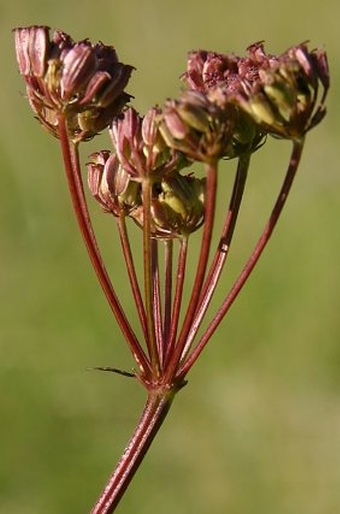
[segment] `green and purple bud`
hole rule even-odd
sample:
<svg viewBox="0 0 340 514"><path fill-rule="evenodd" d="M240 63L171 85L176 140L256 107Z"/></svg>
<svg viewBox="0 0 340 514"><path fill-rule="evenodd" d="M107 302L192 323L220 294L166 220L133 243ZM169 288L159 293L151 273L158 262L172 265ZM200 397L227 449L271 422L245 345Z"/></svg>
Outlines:
<svg viewBox="0 0 340 514"><path fill-rule="evenodd" d="M205 202L205 195L206 183L205 179L198 179L191 174L184 176L179 173L175 172L168 175L158 182L153 185L150 215L152 236L160 240L187 237L204 223ZM143 227L144 217L144 208L142 204L140 207L131 212L131 216L139 226Z"/></svg>
<svg viewBox="0 0 340 514"><path fill-rule="evenodd" d="M184 92L177 100L168 100L165 104L160 119L160 130L167 145L171 148L181 152L189 159L205 162L211 162L224 157L228 157L233 153L232 144L233 124L232 109L221 108L216 103L209 100L208 96L197 91L189 90Z"/></svg>
<svg viewBox="0 0 340 514"><path fill-rule="evenodd" d="M306 43L304 43L291 48L279 57L275 61L264 66L259 70L259 78L251 87L236 95L237 102L254 120L270 134L280 138L293 139L303 137L305 133L318 124L326 114L325 101L329 86L329 74L327 60L325 52L318 50L309 51ZM319 95L320 86L323 90Z"/></svg>
<svg viewBox="0 0 340 514"><path fill-rule="evenodd" d="M104 150L91 155L91 162L87 163L88 177L88 183L90 191L94 197L101 205L105 212L110 212L116 216L128 215L141 204L141 185L133 180L120 164L116 155Z"/></svg>

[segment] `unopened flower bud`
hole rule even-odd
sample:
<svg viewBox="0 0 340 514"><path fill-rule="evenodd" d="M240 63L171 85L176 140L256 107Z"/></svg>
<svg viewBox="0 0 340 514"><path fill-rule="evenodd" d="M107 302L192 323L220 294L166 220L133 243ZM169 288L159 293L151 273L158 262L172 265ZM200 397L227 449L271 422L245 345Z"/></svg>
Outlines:
<svg viewBox="0 0 340 514"><path fill-rule="evenodd" d="M144 117L139 116L135 109L131 108L127 109L124 114L116 118L113 123L110 131L113 144L115 148L119 161L126 171L136 180L140 181L147 175L156 175L159 181L159 175L166 173L178 168L180 157L172 154L165 143L158 126L159 109L153 106Z"/></svg>
<svg viewBox="0 0 340 514"><path fill-rule="evenodd" d="M59 115L66 118L69 135L73 141L82 141L90 139L109 124L114 116L118 114L131 97L123 91L129 80L133 67L119 62L114 48L100 43L93 45L87 40L74 42L70 36L56 29L50 37L49 28L44 26L33 26L14 29L16 51L19 70L25 80L28 99L32 108L40 121L54 136L59 137L58 123Z"/></svg>
<svg viewBox="0 0 340 514"><path fill-rule="evenodd" d="M230 120L232 120L233 128L231 140L226 157L230 159L238 157L243 154L248 153L253 153L265 143L266 137L266 132L255 122L253 118L236 104L233 99L233 95L222 86L218 86L207 93L209 99L227 112Z"/></svg>
<svg viewBox="0 0 340 514"><path fill-rule="evenodd" d="M107 151L102 151L91 155L92 161L87 164L88 174L88 183L90 191L106 212L110 212L117 216L124 215L128 215L140 204L141 200L140 184L131 180L129 175L120 164L115 154L111 154Z"/></svg>
<svg viewBox="0 0 340 514"><path fill-rule="evenodd" d="M159 182L154 184L151 205L151 228L153 236L160 239L170 239L180 237L186 237L191 233L198 229L203 223L204 219L204 205L206 181L202 179L195 178L192 174L184 176L176 172L168 175ZM131 213L131 217L141 226L143 226L144 213L143 206L141 206Z"/></svg>
<svg viewBox="0 0 340 514"><path fill-rule="evenodd" d="M104 169L105 165L109 159L111 154L108 150L104 150L102 151L93 153L90 157L91 161L88 163L86 165L88 172L88 185L91 193L94 197L102 206L105 210L109 210L107 204L101 194L101 183Z"/></svg>

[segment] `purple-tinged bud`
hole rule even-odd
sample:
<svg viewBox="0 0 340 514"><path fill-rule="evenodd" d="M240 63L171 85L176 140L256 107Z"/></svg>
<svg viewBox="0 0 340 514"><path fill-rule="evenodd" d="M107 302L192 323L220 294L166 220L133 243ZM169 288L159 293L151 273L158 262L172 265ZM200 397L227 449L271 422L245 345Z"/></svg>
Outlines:
<svg viewBox="0 0 340 514"><path fill-rule="evenodd" d="M160 133L158 121L160 113L160 108L154 107L149 109L143 119L142 124L142 135L144 143L146 148L152 148L155 153L161 153L165 148L165 143Z"/></svg>
<svg viewBox="0 0 340 514"><path fill-rule="evenodd" d="M113 117L120 113L131 97L124 91L134 67L119 63L115 48L98 43L93 45L87 40L74 42L71 37L61 31L55 30L50 37L49 27L39 26L32 26L14 29L16 51L19 70L25 80L28 99L31 106L40 121L54 136L59 137L58 122L59 116L63 116L66 120L70 138L75 142L91 139L100 131L111 123Z"/></svg>
<svg viewBox="0 0 340 514"><path fill-rule="evenodd" d="M91 193L94 197L102 206L105 210L109 210L107 203L102 197L101 192L101 183L103 175L104 168L110 157L110 152L106 150L102 150L104 151L97 152L90 155L91 161L86 164L88 172L88 183L89 189Z"/></svg>
<svg viewBox="0 0 340 514"><path fill-rule="evenodd" d="M48 27L42 26L34 26L15 30L15 45L17 53L17 59L19 70L21 75L26 76L43 77L47 66L47 58L50 46L49 37L49 31Z"/></svg>
<svg viewBox="0 0 340 514"><path fill-rule="evenodd" d="M144 143L141 129L142 119L134 108L129 108L120 116L114 120L110 130L111 138L118 158L121 164L128 173L134 178L142 178L146 172L145 167L143 149Z"/></svg>
<svg viewBox="0 0 340 514"><path fill-rule="evenodd" d="M89 78L92 76L94 68L96 65L96 59L91 47L83 43L78 43L71 48L65 56L62 62L62 72L60 80L60 96L63 103L69 102L76 97L79 93L81 94L87 86L89 82Z"/></svg>
<svg viewBox="0 0 340 514"><path fill-rule="evenodd" d="M179 159L178 155L173 155L165 143L159 128L159 119L160 111L157 107L152 107L143 118L132 108L127 109L123 114L114 120L110 132L112 141L120 163L133 179L141 181L146 176L151 177L155 176L158 181L160 176L173 170L178 169Z"/></svg>

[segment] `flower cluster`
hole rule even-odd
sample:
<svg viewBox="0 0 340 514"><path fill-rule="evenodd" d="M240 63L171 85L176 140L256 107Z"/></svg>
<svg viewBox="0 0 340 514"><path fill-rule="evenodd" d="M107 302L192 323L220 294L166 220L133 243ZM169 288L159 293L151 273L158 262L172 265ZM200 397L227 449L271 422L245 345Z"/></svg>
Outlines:
<svg viewBox="0 0 340 514"><path fill-rule="evenodd" d="M161 135L158 124L159 109L151 108L144 118L140 117L133 108L129 108L125 113L115 119L110 129L111 138L115 149L115 153L104 151L92 154L88 169L88 183L93 196L99 201L105 210L117 216L130 216L140 227L144 226L145 218L150 216L150 226L153 237L163 239L187 236L202 225L204 218L204 203L205 179L194 178L193 174L183 175L179 172L184 164L184 157L177 152L170 152ZM143 194L143 186L146 182L151 188L150 205L147 214Z"/></svg>
<svg viewBox="0 0 340 514"><path fill-rule="evenodd" d="M126 103L132 98L124 91L134 67L120 63L113 47L84 40L77 42L63 32L42 25L15 29L16 54L20 72L25 80L28 100L36 115L49 132L60 139L71 193L79 223L91 257L105 292L140 365L142 380L172 383L190 367L184 363L217 283L222 267L221 247L229 248L242 196L251 154L265 143L268 135L293 141L293 151L286 178L267 231L261 241L267 241L285 200L298 164L306 133L321 121L325 114L325 100L329 86L329 75L326 54L321 50L309 50L307 42L292 47L280 55L267 54L262 41L249 45L245 57L202 50L189 52L186 70L181 77L185 88L177 99L167 99L162 107L151 107L144 117ZM104 150L92 154L87 166L89 190L104 210L117 218L133 291L144 329L147 353L128 326L100 256L87 208L79 165L78 144L91 138L108 126L114 151ZM184 241L203 224L204 228L193 290L182 331L176 342L176 334L180 315L178 296L171 312L171 288L165 286L165 309L164 320L159 319L162 308L159 294L152 290L151 269L157 270L154 242ZM217 170L219 159L238 159L239 163L226 220L211 269L207 270L217 194ZM143 251L147 294L144 306L126 238L125 218L131 218L143 231ZM204 163L206 175L201 178L186 170L196 162ZM176 290L178 294L183 289L184 259L179 265ZM263 249L250 259L249 270ZM219 313L226 311L230 303L230 297Z"/></svg>
<svg viewBox="0 0 340 514"><path fill-rule="evenodd" d="M325 101L329 85L329 74L326 54L321 50L309 50L307 42L292 47L280 55L267 54L261 41L250 45L244 57L201 50L190 52L182 78L184 89L177 98L166 100L163 106L151 107L144 117L128 104L132 97L125 92L133 67L120 62L113 47L98 43L93 45L87 39L77 42L64 32L43 26L14 29L18 66L26 84L27 98L37 118L49 132L60 140L65 169L75 213L93 266L111 309L121 329L137 367L133 373L117 371L125 376L135 375L148 392L148 399L137 428L108 484L91 514L109 514L114 510L168 411L174 396L186 382L186 377L246 282L269 240L284 206L298 168L307 132L322 120L326 112ZM292 149L285 176L268 220L254 248L229 291L225 292L220 305L201 330L202 322L208 315L211 300L220 282L222 292L225 281L220 281L236 227L252 154L266 143L271 135L278 139L291 140ZM87 166L87 181L91 193L105 212L112 214L116 223L130 287L142 335L138 336L122 305L100 252L88 207L80 161L79 145L108 127L113 149L93 153ZM216 221L219 163L220 159L237 160L234 184L225 207L225 219L220 227ZM191 282L187 272L189 239L201 227L200 247L192 267L194 275ZM127 220L131 220L141 228L141 249L133 255ZM190 170L199 162L203 177ZM142 273L137 273L136 258L142 262ZM218 235L217 245L213 249L213 233ZM115 367L96 368L117 372ZM223 202L228 195L223 191Z"/></svg>
<svg viewBox="0 0 340 514"><path fill-rule="evenodd" d="M17 59L20 73L25 79L28 100L39 121L55 136L59 138L58 123L58 116L63 115L67 120L69 135L74 141L90 139L109 124L113 117L119 113L130 97L124 90L129 80L133 67L119 62L115 49L102 43L92 44L86 39L75 43L70 36L57 29L50 36L50 29L45 26L32 26L15 29L15 36Z"/></svg>
<svg viewBox="0 0 340 514"><path fill-rule="evenodd" d="M193 90L203 92L222 105L231 102L235 107L248 114L261 129L272 135L289 139L301 137L309 130L322 120L326 112L324 102L329 86L329 74L326 54L321 50L309 51L307 43L302 43L289 49L279 56L270 55L265 52L263 42L257 42L248 47L246 57L239 57L204 51L190 52L188 59L187 70L182 77L187 87ZM318 99L320 86L324 90Z"/></svg>

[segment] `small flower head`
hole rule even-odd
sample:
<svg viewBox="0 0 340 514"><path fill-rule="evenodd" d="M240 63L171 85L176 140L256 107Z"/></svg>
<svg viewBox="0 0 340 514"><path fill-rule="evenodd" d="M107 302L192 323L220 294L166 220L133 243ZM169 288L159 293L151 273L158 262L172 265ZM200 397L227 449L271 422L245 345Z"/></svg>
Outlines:
<svg viewBox="0 0 340 514"><path fill-rule="evenodd" d="M258 78L260 68L273 61L275 57L266 54L262 42L257 42L248 47L246 57L240 57L233 54L223 54L204 50L192 51L188 55L186 72L181 76L187 88L206 93L217 88L223 89L225 97L229 97L235 92L243 89L245 84L249 86L253 84Z"/></svg>
<svg viewBox="0 0 340 514"><path fill-rule="evenodd" d="M210 162L223 157L228 157L232 151L233 109L222 108L216 103L209 100L208 96L197 91L189 90L184 92L177 100L168 100L165 104L163 111L160 117L160 130L164 139L169 147L179 151L186 155L190 159L205 162Z"/></svg>
<svg viewBox="0 0 340 514"><path fill-rule="evenodd" d="M272 62L266 63L258 70L258 79L249 87L245 87L242 93L236 95L239 105L261 126L269 133L275 136L290 139L302 137L305 133L319 123L325 115L326 111L324 104L329 85L329 76L326 55L322 50L309 51L307 45L303 43L290 49ZM319 91L321 85L323 91L319 100Z"/></svg>
<svg viewBox="0 0 340 514"><path fill-rule="evenodd" d="M189 52L187 60L187 70L181 77L188 89L190 89L204 93L224 83L225 84L233 75L237 75L237 58L232 53L231 55L202 50Z"/></svg>
<svg viewBox="0 0 340 514"><path fill-rule="evenodd" d="M257 43L248 48L248 54L244 59L231 54L223 54L201 50L189 52L186 71L181 77L187 87L206 95L210 101L217 104L226 114L232 124L232 132L227 154L223 157L232 158L237 157L242 154L256 151L265 142L265 131L256 124L253 119L242 110L234 100L235 94L244 90L244 83L251 84L258 78L258 68L270 59L264 52L262 43Z"/></svg>
<svg viewBox="0 0 340 514"><path fill-rule="evenodd" d="M194 178L193 174L183 176L175 170L165 176L160 175L158 180L154 181L152 187L152 195L150 211L152 236L159 239L170 239L189 235L200 227L204 219L205 179ZM105 150L91 154L91 161L87 164L89 189L91 193L100 204L105 212L109 212L116 216L129 216L138 226L143 227L144 221L144 209L141 182L133 179L120 163L116 154L112 154L108 151Z"/></svg>
<svg viewBox="0 0 340 514"><path fill-rule="evenodd" d="M75 43L70 36L56 29L51 36L48 26L32 26L14 29L16 53L19 69L25 80L28 99L32 108L40 121L54 136L58 137L58 117L62 115L66 119L70 137L75 141L88 140L108 125L114 116L120 112L130 97L124 90L129 80L133 67L119 62L116 52L113 47L98 43L93 45L87 39Z"/></svg>
<svg viewBox="0 0 340 514"><path fill-rule="evenodd" d="M251 116L242 109L234 102L233 98L224 86L218 86L208 91L207 95L209 99L227 112L229 116L230 122L232 122L233 126L230 143L228 149L228 153L223 157L230 159L234 158L246 153L253 153L265 143L266 139L266 131L258 125Z"/></svg>

